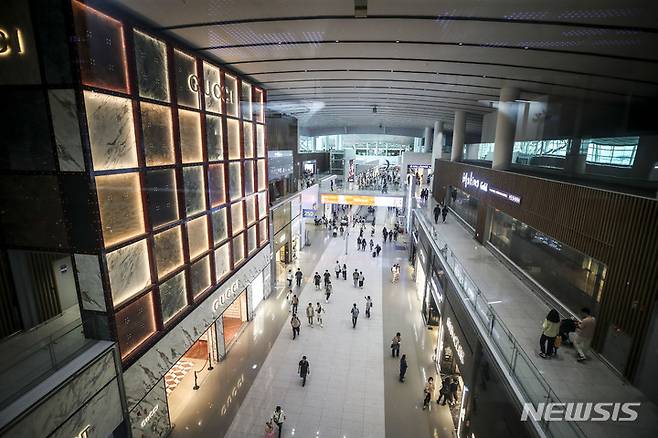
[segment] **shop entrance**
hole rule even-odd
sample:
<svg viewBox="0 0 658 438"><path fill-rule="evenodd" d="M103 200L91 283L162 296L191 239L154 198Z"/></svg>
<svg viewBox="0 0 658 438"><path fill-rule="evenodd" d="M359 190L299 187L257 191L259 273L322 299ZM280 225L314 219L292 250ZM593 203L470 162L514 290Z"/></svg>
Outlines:
<svg viewBox="0 0 658 438"><path fill-rule="evenodd" d="M288 258L288 245L286 242L280 249L275 252L276 277L279 278L285 279L286 273L286 266Z"/></svg>
<svg viewBox="0 0 658 438"><path fill-rule="evenodd" d="M247 294L245 289L239 296L224 312L222 316L223 320L224 334L224 344L228 351L228 346L232 343L248 320L247 305Z"/></svg>
<svg viewBox="0 0 658 438"><path fill-rule="evenodd" d="M451 379L450 389L448 393L446 405L449 406L453 422L457 429L459 429L463 420L464 397L467 391L452 347L445 345L441 356L439 365L442 384L447 378ZM442 398L441 403L445 402Z"/></svg>
<svg viewBox="0 0 658 438"><path fill-rule="evenodd" d="M195 385L201 386L211 371L209 368L211 364L215 365L216 352L215 354L216 345L214 327L214 323L183 355L164 376L165 385L170 418L171 422L175 423L177 417L185 408L187 404L196 393L195 389Z"/></svg>

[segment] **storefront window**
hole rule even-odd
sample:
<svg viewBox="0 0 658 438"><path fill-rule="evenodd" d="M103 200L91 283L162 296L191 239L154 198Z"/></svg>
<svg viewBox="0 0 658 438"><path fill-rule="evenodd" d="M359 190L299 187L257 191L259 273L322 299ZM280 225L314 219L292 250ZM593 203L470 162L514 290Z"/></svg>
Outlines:
<svg viewBox="0 0 658 438"><path fill-rule="evenodd" d="M596 308L601 298L607 267L602 263L538 231L500 211L496 210L494 214L490 239L491 243L541 285L553 294L570 309L575 312L584 307Z"/></svg>
<svg viewBox="0 0 658 438"><path fill-rule="evenodd" d="M465 221L472 227L476 228L479 202L478 199L459 189L453 187L452 192L450 195L450 204L453 210Z"/></svg>

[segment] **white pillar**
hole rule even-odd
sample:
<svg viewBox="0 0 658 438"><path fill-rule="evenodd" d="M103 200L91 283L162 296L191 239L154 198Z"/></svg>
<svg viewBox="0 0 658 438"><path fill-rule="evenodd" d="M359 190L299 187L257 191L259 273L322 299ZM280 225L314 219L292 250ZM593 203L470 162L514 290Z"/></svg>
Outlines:
<svg viewBox="0 0 658 438"><path fill-rule="evenodd" d="M498 106L492 169L503 170L508 169L512 163L513 148L516 128L517 108L518 104L514 101L519 98L519 90L515 88L506 87L501 89Z"/></svg>
<svg viewBox="0 0 658 438"><path fill-rule="evenodd" d="M460 111L455 111L453 128L453 132L451 152L451 162L460 161L463 159L463 155L465 132L465 127L466 115L463 110L458 110Z"/></svg>
<svg viewBox="0 0 658 438"><path fill-rule="evenodd" d="M424 136L424 141L423 152L428 154L431 150L432 144L432 128L430 127L425 127Z"/></svg>
<svg viewBox="0 0 658 438"><path fill-rule="evenodd" d="M432 154L431 165L432 163L431 172L433 176L435 169L435 161L441 158L442 154L442 149L444 141L443 123L437 120L434 125L434 134L432 152Z"/></svg>

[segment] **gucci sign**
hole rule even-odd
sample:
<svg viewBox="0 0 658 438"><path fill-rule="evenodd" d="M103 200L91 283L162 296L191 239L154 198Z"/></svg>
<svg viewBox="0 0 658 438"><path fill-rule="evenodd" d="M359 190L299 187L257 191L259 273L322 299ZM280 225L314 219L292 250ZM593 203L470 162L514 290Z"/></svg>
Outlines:
<svg viewBox="0 0 658 438"><path fill-rule="evenodd" d="M24 53L22 41L22 36L21 32L18 28L14 28L13 30L7 31L3 29L0 29L0 56L9 56L12 52L22 56Z"/></svg>
<svg viewBox="0 0 658 438"><path fill-rule="evenodd" d="M237 280L229 287L217 298L213 300L211 307L213 312L217 313L221 307L225 304L229 302L229 300L233 298L238 295L239 287Z"/></svg>
<svg viewBox="0 0 658 438"><path fill-rule="evenodd" d="M222 88L218 82L211 82L207 80L204 83L204 88L203 93L208 97L218 100L222 99ZM188 87L190 91L197 93L200 91L199 78L194 74L188 76ZM224 89L224 99L223 99L226 103L231 104L234 102L234 98L233 91L225 86Z"/></svg>

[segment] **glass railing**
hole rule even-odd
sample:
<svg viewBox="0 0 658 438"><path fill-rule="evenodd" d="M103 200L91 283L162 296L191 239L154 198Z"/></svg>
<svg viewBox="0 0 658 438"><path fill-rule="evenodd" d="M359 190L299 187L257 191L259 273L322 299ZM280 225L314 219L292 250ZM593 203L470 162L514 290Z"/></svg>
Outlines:
<svg viewBox="0 0 658 438"><path fill-rule="evenodd" d="M64 326L30 346L21 350L19 354L13 354L9 358L7 351L3 352L3 359L0 363L0 409L5 407L21 395L68 362L77 354L91 345L94 341L86 338L83 333L82 322L78 319ZM0 352L3 348L0 344Z"/></svg>
<svg viewBox="0 0 658 438"><path fill-rule="evenodd" d="M505 366L526 398L521 402L529 402L535 406L539 403L561 403L549 384L536 367L510 330L505 325L484 294L470 277L446 242L440 237L435 228L428 208L419 208L414 210L416 214L430 231L430 236L438 247L438 253L446 269L450 271L457 280L456 289L460 297L467 307L471 308L477 316L482 333L498 351L504 362ZM547 422L542 420L539 424L548 437L582 437L586 436L577 424L573 422Z"/></svg>

